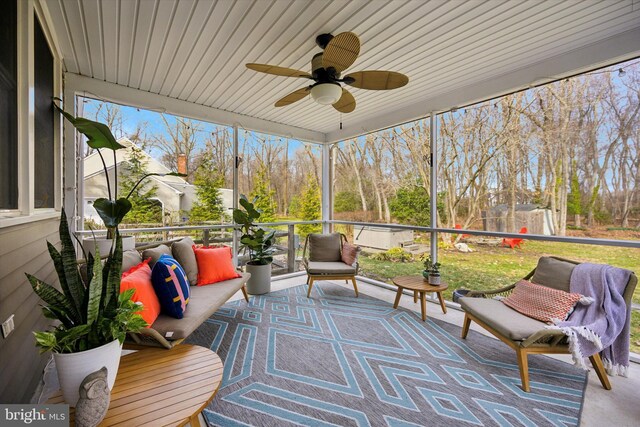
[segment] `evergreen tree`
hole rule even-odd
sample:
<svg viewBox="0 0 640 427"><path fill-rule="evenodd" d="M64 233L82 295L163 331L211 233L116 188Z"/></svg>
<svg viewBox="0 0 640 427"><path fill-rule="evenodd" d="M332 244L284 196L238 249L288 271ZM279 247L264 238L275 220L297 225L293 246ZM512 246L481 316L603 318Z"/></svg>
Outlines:
<svg viewBox="0 0 640 427"><path fill-rule="evenodd" d="M575 227L581 227L580 215L582 214L582 199L579 180L577 172L576 162L574 160L573 165L573 170L571 175L570 186L570 191L567 197L567 214L574 215L575 221Z"/></svg>
<svg viewBox="0 0 640 427"><path fill-rule="evenodd" d="M299 211L298 215L302 221L306 221L319 220L321 217L321 192L315 177L310 173L306 178L305 186L302 191L301 198L299 201ZM320 224L310 225L299 225L298 228L299 232L303 237L310 233L317 233L321 231L321 228Z"/></svg>
<svg viewBox="0 0 640 427"><path fill-rule="evenodd" d="M394 198L390 199L389 206L392 215L399 223L423 226L429 226L431 218L430 211L430 198L426 191L422 185L411 185L399 188ZM441 220L445 221L444 197L446 193L439 193L437 197L437 207Z"/></svg>
<svg viewBox="0 0 640 427"><path fill-rule="evenodd" d="M162 223L162 208L160 203L156 200L152 200L157 194L158 187L152 183L151 179L146 179L134 190L129 199L132 204L132 208L124 218L122 222L128 224L151 223ZM129 194L141 177L148 173L147 166L148 162L143 152L134 145L129 152L126 164L119 169L118 197L125 197Z"/></svg>
<svg viewBox="0 0 640 427"><path fill-rule="evenodd" d="M254 180L253 190L251 191L249 199L251 200L255 199L254 207L261 213L259 220L262 223L274 222L276 219L275 199L274 201L275 192L271 188L267 175L267 171L265 166L261 165L257 171Z"/></svg>
<svg viewBox="0 0 640 427"><path fill-rule="evenodd" d="M202 161L195 173L194 185L196 186L196 193L199 199L193 205L189 215L189 222L218 221L223 221L225 214L220 189L224 184L224 178L220 172L214 168L213 160L209 152L203 155Z"/></svg>

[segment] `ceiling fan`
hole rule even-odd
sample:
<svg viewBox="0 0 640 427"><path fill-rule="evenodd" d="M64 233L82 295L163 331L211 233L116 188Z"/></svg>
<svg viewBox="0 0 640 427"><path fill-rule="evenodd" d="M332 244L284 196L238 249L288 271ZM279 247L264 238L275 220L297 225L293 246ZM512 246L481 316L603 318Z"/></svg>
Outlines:
<svg viewBox="0 0 640 427"><path fill-rule="evenodd" d="M311 63L312 74L289 68L265 64L247 63L246 67L252 70L280 76L302 78L313 80L313 84L297 90L283 97L275 103L275 107L282 107L297 102L309 94L318 103L324 105L331 105L340 112L345 113L352 112L356 106L356 102L352 94L345 88L341 86L341 82L360 89L379 90L387 90L399 88L405 86L409 80L406 75L392 71L369 70L350 73L341 78L341 73L355 62L360 52L360 41L357 35L351 32L344 32L335 36L328 34L322 34L316 37L316 44L324 51L313 56Z"/></svg>

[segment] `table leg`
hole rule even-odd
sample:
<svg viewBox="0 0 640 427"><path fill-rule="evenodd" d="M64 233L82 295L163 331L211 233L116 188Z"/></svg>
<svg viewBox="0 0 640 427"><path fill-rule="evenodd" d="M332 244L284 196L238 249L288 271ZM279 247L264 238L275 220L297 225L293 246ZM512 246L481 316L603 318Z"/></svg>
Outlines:
<svg viewBox="0 0 640 427"><path fill-rule="evenodd" d="M397 308L402 294L403 288L399 286L398 285L398 289L397 293L393 307L394 309Z"/></svg>
<svg viewBox="0 0 640 427"><path fill-rule="evenodd" d="M414 289L414 303L416 303L418 299L418 291L415 291Z"/></svg>
<svg viewBox="0 0 640 427"><path fill-rule="evenodd" d="M446 314L447 312L446 306L441 292L437 292L438 297L443 313Z"/></svg>
<svg viewBox="0 0 640 427"><path fill-rule="evenodd" d="M421 291L420 294L421 309L422 319L424 321L426 321L426 296L424 291Z"/></svg>
<svg viewBox="0 0 640 427"><path fill-rule="evenodd" d="M190 417L189 422L191 426L192 427L201 427L201 424L199 420L199 413L197 413Z"/></svg>

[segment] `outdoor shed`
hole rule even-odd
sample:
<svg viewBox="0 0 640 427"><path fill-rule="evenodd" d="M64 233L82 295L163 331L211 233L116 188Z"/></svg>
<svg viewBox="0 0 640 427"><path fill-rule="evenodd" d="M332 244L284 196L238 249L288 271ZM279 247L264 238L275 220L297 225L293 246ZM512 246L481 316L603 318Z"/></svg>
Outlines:
<svg viewBox="0 0 640 427"><path fill-rule="evenodd" d="M554 235L555 233L552 218L552 211L545 207L540 206L536 204L517 204L515 208L515 230L509 230L507 224L508 207L505 203L495 206L488 210L482 212L484 230L488 231L509 232L517 232L523 227L527 228L528 233L544 235Z"/></svg>

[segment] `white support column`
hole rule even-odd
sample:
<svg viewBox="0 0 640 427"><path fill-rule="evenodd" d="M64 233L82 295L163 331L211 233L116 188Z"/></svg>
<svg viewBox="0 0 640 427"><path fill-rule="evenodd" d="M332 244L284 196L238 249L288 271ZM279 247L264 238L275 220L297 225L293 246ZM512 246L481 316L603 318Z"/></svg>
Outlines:
<svg viewBox="0 0 640 427"><path fill-rule="evenodd" d="M322 221L328 221L332 218L331 193L332 189L331 174L331 168L330 145L324 143L322 146ZM323 223L322 229L323 233L329 233L331 228L329 223Z"/></svg>
<svg viewBox="0 0 640 427"><path fill-rule="evenodd" d="M63 181L64 189L63 204L69 223L70 231L73 232L84 229L82 220L83 212L83 159L81 145L81 141L72 124L66 120L62 120L63 136ZM73 90L72 90L65 85L62 107L71 114L77 117L78 113L76 106L77 99Z"/></svg>
<svg viewBox="0 0 640 427"><path fill-rule="evenodd" d="M437 195L438 191L437 184L438 147L437 140L437 118L435 112L430 112L430 167L430 227L434 230L437 226ZM430 240L430 246L432 262L437 262L438 252L437 244L438 234L436 231L431 231Z"/></svg>
<svg viewBox="0 0 640 427"><path fill-rule="evenodd" d="M34 127L35 106L34 89L35 82L34 65L34 23L33 0L18 1L17 50L17 68L18 72L17 81L18 151L18 209L22 215L32 215L34 211L34 160L35 156Z"/></svg>
<svg viewBox="0 0 640 427"><path fill-rule="evenodd" d="M233 157L234 161L233 176L233 199L232 203L233 209L238 209L239 190L238 192L239 184L239 168L240 164L239 153L238 125L233 125ZM238 266L238 255L237 255L239 247L238 234L234 229L233 234L232 248L233 258L233 262L235 266ZM234 224L235 221L231 220Z"/></svg>

